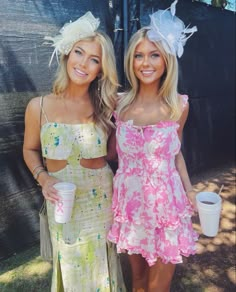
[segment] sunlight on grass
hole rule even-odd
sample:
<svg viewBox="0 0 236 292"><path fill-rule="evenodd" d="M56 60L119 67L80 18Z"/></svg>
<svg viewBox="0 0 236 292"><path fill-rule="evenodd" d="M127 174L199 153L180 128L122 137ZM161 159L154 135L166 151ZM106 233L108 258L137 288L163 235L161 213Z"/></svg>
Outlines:
<svg viewBox="0 0 236 292"><path fill-rule="evenodd" d="M18 267L6 272L1 275L0 276L0 283L8 283L12 282L13 278L15 280L22 278L26 280L28 279L26 278L32 278L32 276L37 277L43 277L49 273L51 269L51 264L47 262L42 261L39 256L36 258Z"/></svg>
<svg viewBox="0 0 236 292"><path fill-rule="evenodd" d="M42 276L48 273L51 269L51 264L47 262L36 262L38 263L33 263L30 265L26 266L24 270L25 274L29 276L38 275Z"/></svg>
<svg viewBox="0 0 236 292"><path fill-rule="evenodd" d="M39 255L40 251L38 244L27 250L14 255L7 259L0 261L0 292L17 292L19 291L26 292L24 291L35 292L41 291L46 292L50 292L52 267L50 263L43 261Z"/></svg>

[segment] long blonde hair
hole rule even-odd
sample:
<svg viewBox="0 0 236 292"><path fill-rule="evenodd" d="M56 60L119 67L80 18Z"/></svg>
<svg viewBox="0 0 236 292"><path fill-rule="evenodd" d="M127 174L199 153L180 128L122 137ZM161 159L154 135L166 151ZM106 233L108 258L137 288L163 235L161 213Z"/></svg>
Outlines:
<svg viewBox="0 0 236 292"><path fill-rule="evenodd" d="M180 118L182 112L180 99L179 99L177 90L178 78L178 64L176 56L168 54L164 49L160 42L153 42L156 46L162 55L164 59L166 69L161 79L160 88L158 94L164 100L168 107L170 111L170 119L177 120ZM133 35L130 40L128 46L125 56L124 63L124 67L126 76L130 86L130 89L124 94L120 100L118 105L117 110L118 115L129 107L129 106L135 99L138 93L139 87L139 81L134 73L133 66L135 50L138 44L146 37L148 29L142 28Z"/></svg>
<svg viewBox="0 0 236 292"><path fill-rule="evenodd" d="M113 125L111 121L112 114L115 108L115 102L117 94L118 82L115 57L113 44L112 44L111 40L107 34L103 32L97 31L95 36L82 39L80 40L91 41L96 40L100 44L102 51L102 63L101 77L94 80L91 82L89 89L90 98L94 108L94 120L97 125L103 128L103 130L109 134ZM53 93L59 96L63 94L67 88L69 83L69 77L67 71L67 63L69 55L62 54L60 57L60 63L57 71L55 80L53 86Z"/></svg>

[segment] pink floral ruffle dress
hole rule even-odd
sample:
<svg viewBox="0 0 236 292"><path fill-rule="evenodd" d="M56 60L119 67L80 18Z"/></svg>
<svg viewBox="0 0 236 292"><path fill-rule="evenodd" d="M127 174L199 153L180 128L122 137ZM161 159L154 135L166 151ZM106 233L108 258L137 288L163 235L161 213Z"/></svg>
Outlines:
<svg viewBox="0 0 236 292"><path fill-rule="evenodd" d="M170 262L174 264L182 262L182 256L188 256L196 252L195 242L198 237L192 227L191 218L193 211L182 184L181 179L175 165L175 157L180 150L181 144L179 140L177 130L179 126L177 122L173 121L161 121L154 125L142 126L134 126L132 120L124 122L117 117L116 120L117 129L116 133L117 139L117 149L119 160L119 166L114 179L113 207L114 217L114 221L107 238L112 242L116 243L118 252L124 252L125 250L130 254L141 254L147 261L150 266L154 264L159 257L165 264ZM186 105L188 97L184 94L183 99L183 106Z"/></svg>

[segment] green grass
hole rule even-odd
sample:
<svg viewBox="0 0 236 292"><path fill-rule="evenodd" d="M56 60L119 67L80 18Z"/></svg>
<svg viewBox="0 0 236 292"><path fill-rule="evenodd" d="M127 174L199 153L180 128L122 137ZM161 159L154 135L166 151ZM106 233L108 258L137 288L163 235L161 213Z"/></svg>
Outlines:
<svg viewBox="0 0 236 292"><path fill-rule="evenodd" d="M39 247L38 245L31 248L26 251L20 253L0 262L0 291L3 292L37 292L49 292L51 284L51 278L52 268L50 263L42 260L39 254Z"/></svg>

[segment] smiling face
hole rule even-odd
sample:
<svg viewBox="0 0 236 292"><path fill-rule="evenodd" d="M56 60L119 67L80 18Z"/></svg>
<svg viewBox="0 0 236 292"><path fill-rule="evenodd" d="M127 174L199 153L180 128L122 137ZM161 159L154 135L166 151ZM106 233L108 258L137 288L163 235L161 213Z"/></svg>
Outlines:
<svg viewBox="0 0 236 292"><path fill-rule="evenodd" d="M69 55L67 63L67 69L68 75L71 81L77 85L82 85L89 86L92 81L98 76L102 68L101 64L102 60L102 52L100 44L95 40L85 40L77 42L73 47Z"/></svg>
<svg viewBox="0 0 236 292"><path fill-rule="evenodd" d="M133 66L134 72L136 76L139 80L141 85L142 84L146 84L144 85L150 84L157 83L158 86L160 83L161 78L163 75L165 71L166 67L164 59L160 51L154 43L150 41L146 38L144 38L136 47L134 53Z"/></svg>

